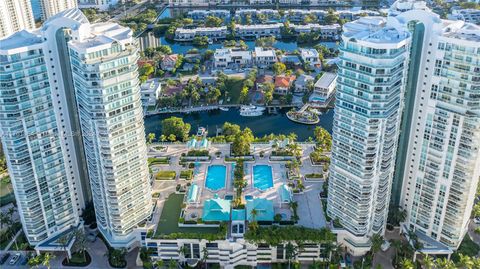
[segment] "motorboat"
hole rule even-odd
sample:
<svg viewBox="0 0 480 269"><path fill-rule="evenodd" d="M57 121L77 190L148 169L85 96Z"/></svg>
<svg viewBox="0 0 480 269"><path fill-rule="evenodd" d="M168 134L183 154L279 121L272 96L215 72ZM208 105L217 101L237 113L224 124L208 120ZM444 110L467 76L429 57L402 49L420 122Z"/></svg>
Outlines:
<svg viewBox="0 0 480 269"><path fill-rule="evenodd" d="M240 109L240 115L243 116L249 117L256 116L261 116L263 113L265 109L264 107L260 107L251 105L242 105Z"/></svg>
<svg viewBox="0 0 480 269"><path fill-rule="evenodd" d="M227 107L219 107L219 110L224 111L229 111L229 108Z"/></svg>

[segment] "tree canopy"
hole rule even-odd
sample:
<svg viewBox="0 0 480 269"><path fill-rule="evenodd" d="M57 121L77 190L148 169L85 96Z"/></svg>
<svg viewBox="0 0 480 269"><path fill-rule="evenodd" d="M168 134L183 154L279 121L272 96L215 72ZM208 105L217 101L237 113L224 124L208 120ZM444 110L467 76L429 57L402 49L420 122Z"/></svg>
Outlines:
<svg viewBox="0 0 480 269"><path fill-rule="evenodd" d="M179 140L185 141L188 139L188 135L192 126L188 123L185 123L182 118L172 116L172 117L165 119L161 122L162 126L162 134L170 138L174 135L176 139L181 139Z"/></svg>

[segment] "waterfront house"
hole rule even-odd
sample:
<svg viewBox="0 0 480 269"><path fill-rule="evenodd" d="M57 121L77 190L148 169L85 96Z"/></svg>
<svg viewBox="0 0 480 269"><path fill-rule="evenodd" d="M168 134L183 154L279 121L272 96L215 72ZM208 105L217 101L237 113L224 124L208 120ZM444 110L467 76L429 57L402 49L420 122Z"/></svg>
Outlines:
<svg viewBox="0 0 480 269"><path fill-rule="evenodd" d="M238 37L245 38L253 38L268 37L273 36L277 38L281 36L281 30L280 30L283 25L282 23L275 23L273 24L266 24L244 25L236 25L235 28L236 34Z"/></svg>
<svg viewBox="0 0 480 269"><path fill-rule="evenodd" d="M314 85L314 93L310 96L309 101L315 105L323 106L327 104L331 99L334 95L335 91L337 74L325 72L320 78Z"/></svg>
<svg viewBox="0 0 480 269"><path fill-rule="evenodd" d="M277 62L277 57L274 49L269 49L261 47L255 47L254 54L254 58L256 66L260 68L267 68Z"/></svg>
<svg viewBox="0 0 480 269"><path fill-rule="evenodd" d="M317 32L320 34L320 38L323 39L334 40L338 40L341 33L341 26L338 24L326 25L322 25L315 23L312 23L303 25L290 24L290 26L297 34L304 33Z"/></svg>
<svg viewBox="0 0 480 269"><path fill-rule="evenodd" d="M159 80L155 78L154 79L150 79L143 83L140 88L141 90L141 100L143 105L146 106L155 106L159 97L160 97L161 91L161 85Z"/></svg>
<svg viewBox="0 0 480 269"><path fill-rule="evenodd" d="M252 63L252 52L250 51L239 50L229 49L217 49L214 54L214 68L230 68L250 66Z"/></svg>
<svg viewBox="0 0 480 269"><path fill-rule="evenodd" d="M321 64L318 51L315 49L300 49L300 54L301 58L304 63L309 63L310 66L320 66Z"/></svg>
<svg viewBox="0 0 480 269"><path fill-rule="evenodd" d="M178 60L178 54L165 55L161 62L161 66L162 70L171 71L174 69L176 64Z"/></svg>
<svg viewBox="0 0 480 269"><path fill-rule="evenodd" d="M219 10L194 10L190 11L187 13L187 17L192 19L195 21L199 21L204 20L209 16L213 16L224 19L229 19L230 17L230 12L231 11L218 9Z"/></svg>
<svg viewBox="0 0 480 269"><path fill-rule="evenodd" d="M255 82L257 92L258 91L262 91L265 84L270 83L274 83L274 77L270 75L260 75L262 76L258 76Z"/></svg>
<svg viewBox="0 0 480 269"><path fill-rule="evenodd" d="M250 5L259 4L272 4L273 2L273 0L248 0L248 1Z"/></svg>
<svg viewBox="0 0 480 269"><path fill-rule="evenodd" d="M191 41L197 36L201 36L201 37L205 36L212 40L225 39L228 33L228 30L226 26L221 26L223 27L200 27L191 29L183 28L177 28L175 32L174 40L177 41Z"/></svg>
<svg viewBox="0 0 480 269"><path fill-rule="evenodd" d="M279 75L275 77L275 88L274 93L280 95L284 95L288 94L290 88L295 79L295 76L293 75L288 76L286 75Z"/></svg>
<svg viewBox="0 0 480 269"><path fill-rule="evenodd" d="M294 84L295 88L295 92L306 92L309 84L309 82L314 81L314 78L312 76L304 74L302 74L295 80Z"/></svg>

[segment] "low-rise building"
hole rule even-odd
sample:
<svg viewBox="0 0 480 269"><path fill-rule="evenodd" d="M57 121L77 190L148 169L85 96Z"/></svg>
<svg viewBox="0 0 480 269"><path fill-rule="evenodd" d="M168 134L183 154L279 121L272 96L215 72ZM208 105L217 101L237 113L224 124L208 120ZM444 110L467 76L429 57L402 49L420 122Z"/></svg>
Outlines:
<svg viewBox="0 0 480 269"><path fill-rule="evenodd" d="M150 79L141 85L141 98L143 106L155 106L159 97L160 97L161 91L161 84L159 80L157 79Z"/></svg>
<svg viewBox="0 0 480 269"><path fill-rule="evenodd" d="M322 106L328 104L334 95L336 86L336 81L337 75L334 73L328 73L328 72L323 74L320 78L314 85L314 93L310 96L309 101L315 104Z"/></svg>
<svg viewBox="0 0 480 269"><path fill-rule="evenodd" d="M298 34L303 33L318 32L320 35L321 39L338 40L340 36L341 32L341 26L338 24L326 25L322 25L315 23L309 23L311 24L300 25L290 24L290 27Z"/></svg>
<svg viewBox="0 0 480 269"><path fill-rule="evenodd" d="M305 63L309 63L311 67L312 66L320 66L321 64L318 51L315 49L300 49L300 56L303 62Z"/></svg>
<svg viewBox="0 0 480 269"><path fill-rule="evenodd" d="M178 54L165 55L161 62L161 66L162 70L171 71L174 69L176 64L178 60Z"/></svg>
<svg viewBox="0 0 480 269"><path fill-rule="evenodd" d="M277 57L274 49L265 48L261 47L255 47L254 54L254 58L256 66L262 68L270 67L272 65L278 61Z"/></svg>
<svg viewBox="0 0 480 269"><path fill-rule="evenodd" d="M284 95L288 94L292 85L295 80L296 77L293 75L289 76L283 75L279 75L275 77L275 88L274 93L280 95Z"/></svg>
<svg viewBox="0 0 480 269"><path fill-rule="evenodd" d="M308 87L309 83L314 81L314 77L310 76L311 75L302 74L296 79L294 84L295 88L295 92L304 92L308 90Z"/></svg>
<svg viewBox="0 0 480 269"><path fill-rule="evenodd" d="M283 55L280 57L280 61L285 64L288 65L292 66L296 66L301 65L301 59L296 55L290 54L292 55Z"/></svg>
<svg viewBox="0 0 480 269"><path fill-rule="evenodd" d="M230 11L226 10L219 9L217 10L194 10L190 11L187 13L187 17L192 19L196 21L200 20L204 20L209 16L213 16L224 19L229 19L230 17Z"/></svg>
<svg viewBox="0 0 480 269"><path fill-rule="evenodd" d="M448 16L449 19L454 20L463 20L463 21L472 23L476 24L480 24L480 10L476 9L452 9L452 13Z"/></svg>
<svg viewBox="0 0 480 269"><path fill-rule="evenodd" d="M190 29L184 28L177 28L175 32L175 35L174 40L177 41L191 41L197 36L205 36L212 40L225 39L228 33L228 30L226 26L221 26L223 27L202 27Z"/></svg>
<svg viewBox="0 0 480 269"><path fill-rule="evenodd" d="M257 78L255 82L256 87L257 91L262 91L264 87L265 84L270 83L274 84L274 77L270 75L262 75L258 77Z"/></svg>
<svg viewBox="0 0 480 269"><path fill-rule="evenodd" d="M97 9L103 11L107 10L110 8L114 7L118 2L122 2L118 0L79 0L78 3L78 7L83 9L84 8L92 8Z"/></svg>
<svg viewBox="0 0 480 269"><path fill-rule="evenodd" d="M238 37L247 38L253 38L268 37L272 36L277 38L281 36L281 27L283 27L283 23L277 23L273 24L266 24L244 25L236 25L235 28L236 34Z"/></svg>
<svg viewBox="0 0 480 269"><path fill-rule="evenodd" d="M273 0L250 0L248 1L250 5L255 5L255 4L259 5L264 4L272 4L273 2Z"/></svg>
<svg viewBox="0 0 480 269"><path fill-rule="evenodd" d="M239 67L243 67L251 65L253 61L252 56L252 52L248 51L229 49L217 49L214 54L214 64L215 68Z"/></svg>

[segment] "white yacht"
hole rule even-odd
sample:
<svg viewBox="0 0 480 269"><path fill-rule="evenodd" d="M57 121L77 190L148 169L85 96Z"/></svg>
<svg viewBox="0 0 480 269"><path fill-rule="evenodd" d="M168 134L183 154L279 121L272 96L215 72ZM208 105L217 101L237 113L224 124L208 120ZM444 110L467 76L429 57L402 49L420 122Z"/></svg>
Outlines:
<svg viewBox="0 0 480 269"><path fill-rule="evenodd" d="M263 107L259 107L251 105L242 105L240 109L240 115L243 116L251 117L252 116L260 116L264 113L262 112L266 109Z"/></svg>
<svg viewBox="0 0 480 269"><path fill-rule="evenodd" d="M218 108L222 111L229 111L229 108L227 107L220 107Z"/></svg>

